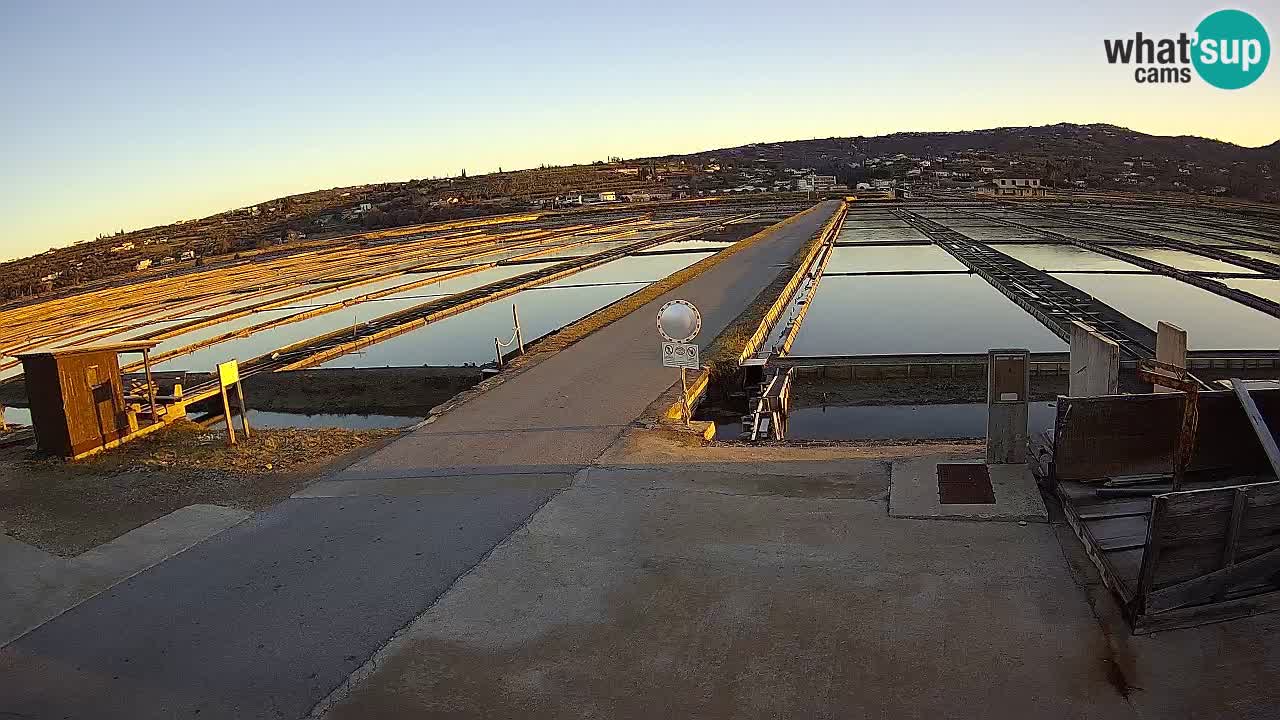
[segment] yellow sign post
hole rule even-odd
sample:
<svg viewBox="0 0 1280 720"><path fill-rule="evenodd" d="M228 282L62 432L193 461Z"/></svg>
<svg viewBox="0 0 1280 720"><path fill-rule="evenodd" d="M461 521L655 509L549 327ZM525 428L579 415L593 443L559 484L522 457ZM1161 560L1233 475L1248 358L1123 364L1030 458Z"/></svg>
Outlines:
<svg viewBox="0 0 1280 720"><path fill-rule="evenodd" d="M217 371L220 387L220 391L230 446L236 445L237 441L232 419L228 393L228 388L234 386L237 398L243 432L246 439L252 437L247 417L244 396L240 380L237 361L234 359L217 365Z"/></svg>

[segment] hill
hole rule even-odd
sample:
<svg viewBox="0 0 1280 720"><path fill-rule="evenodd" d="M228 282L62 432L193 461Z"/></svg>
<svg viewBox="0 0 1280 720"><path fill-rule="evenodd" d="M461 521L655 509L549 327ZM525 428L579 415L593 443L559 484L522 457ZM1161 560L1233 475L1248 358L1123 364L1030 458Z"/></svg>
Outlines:
<svg viewBox="0 0 1280 720"><path fill-rule="evenodd" d="M919 191L939 187L973 187L1002 173L1043 179L1050 187L1206 194L1280 203L1280 141L1257 149L1199 137L1149 135L1113 125L1059 124L1039 127L1010 127L958 132L903 132L874 137L856 136L753 144L686 154L630 159L613 158L588 165L539 168L466 177L423 179L323 190L276 199L182 223L113 234L0 265L0 301L20 299L132 273L140 264L175 272L215 257L292 245L305 238L321 239L380 229L583 202L582 193L616 192L620 199L658 199L718 193L790 190L808 172L832 176L850 186L867 179L889 179Z"/></svg>

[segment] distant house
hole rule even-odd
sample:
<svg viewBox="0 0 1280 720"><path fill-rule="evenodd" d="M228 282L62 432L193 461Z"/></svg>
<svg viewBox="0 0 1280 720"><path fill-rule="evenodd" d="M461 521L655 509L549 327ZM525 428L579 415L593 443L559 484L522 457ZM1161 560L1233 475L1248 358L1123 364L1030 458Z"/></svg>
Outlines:
<svg viewBox="0 0 1280 720"><path fill-rule="evenodd" d="M994 182L994 192L995 196L1012 197L1043 197L1047 194L1039 178L997 178Z"/></svg>
<svg viewBox="0 0 1280 720"><path fill-rule="evenodd" d="M135 266L135 270L143 270L148 268L152 265L152 261L149 259L144 259L137 262Z"/></svg>
<svg viewBox="0 0 1280 720"><path fill-rule="evenodd" d="M801 177L796 180L796 189L800 191L831 191L836 189L837 183L836 175L821 175L809 174L809 175Z"/></svg>
<svg viewBox="0 0 1280 720"><path fill-rule="evenodd" d="M637 192L622 196L629 202L644 202L666 200L671 199L672 194L668 192Z"/></svg>
<svg viewBox="0 0 1280 720"><path fill-rule="evenodd" d="M124 252L135 249L135 244L132 242L126 242L119 245L114 246L109 249L109 252L114 253Z"/></svg>
<svg viewBox="0 0 1280 720"><path fill-rule="evenodd" d="M192 250L189 250L182 252L179 259L183 261L194 260L195 258L195 252Z"/></svg>

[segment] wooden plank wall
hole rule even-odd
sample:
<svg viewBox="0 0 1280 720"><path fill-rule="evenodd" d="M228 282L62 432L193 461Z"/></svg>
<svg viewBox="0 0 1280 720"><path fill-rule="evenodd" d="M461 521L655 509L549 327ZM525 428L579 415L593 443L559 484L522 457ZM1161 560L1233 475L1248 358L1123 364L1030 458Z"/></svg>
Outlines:
<svg viewBox="0 0 1280 720"><path fill-rule="evenodd" d="M1059 479L1085 482L1098 481L1110 476L1169 472L1182 416L1183 394L1175 393L1059 399L1054 436L1054 476ZM1199 393L1200 417L1196 447L1191 459L1190 470L1217 469L1239 474L1270 473L1267 460L1239 402L1232 391L1211 391ZM1280 427L1280 390L1261 390L1252 393L1258 408L1271 427Z"/></svg>
<svg viewBox="0 0 1280 720"><path fill-rule="evenodd" d="M1139 584L1143 594L1142 613L1152 615L1280 591L1280 481L1233 487L1187 491L1162 495L1155 498L1150 529Z"/></svg>

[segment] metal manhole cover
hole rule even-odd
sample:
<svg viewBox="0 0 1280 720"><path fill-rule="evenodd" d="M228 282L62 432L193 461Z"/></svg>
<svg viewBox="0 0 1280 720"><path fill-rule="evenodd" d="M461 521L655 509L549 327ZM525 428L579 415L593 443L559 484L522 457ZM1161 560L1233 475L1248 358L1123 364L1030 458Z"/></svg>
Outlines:
<svg viewBox="0 0 1280 720"><path fill-rule="evenodd" d="M982 464L938 464L938 481L940 504L994 504L995 500L987 465Z"/></svg>

